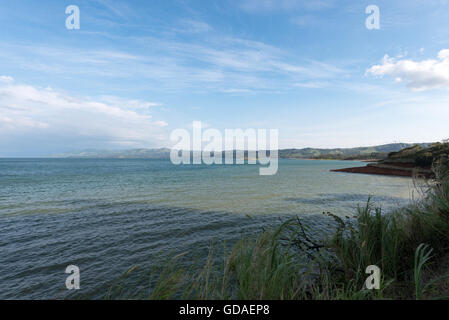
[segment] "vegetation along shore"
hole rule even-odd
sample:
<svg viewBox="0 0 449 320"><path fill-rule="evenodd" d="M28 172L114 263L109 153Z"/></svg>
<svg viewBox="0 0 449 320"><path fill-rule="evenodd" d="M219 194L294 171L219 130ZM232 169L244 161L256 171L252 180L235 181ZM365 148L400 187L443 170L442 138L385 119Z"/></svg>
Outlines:
<svg viewBox="0 0 449 320"><path fill-rule="evenodd" d="M435 143L426 148L425 148L420 145L415 145L396 152L390 152L385 159L369 163L365 166L333 170L331 171L338 172L373 174L401 176L409 177L418 176L428 178L434 177L434 171L431 169L435 159L442 157L447 157L449 154L449 143Z"/></svg>

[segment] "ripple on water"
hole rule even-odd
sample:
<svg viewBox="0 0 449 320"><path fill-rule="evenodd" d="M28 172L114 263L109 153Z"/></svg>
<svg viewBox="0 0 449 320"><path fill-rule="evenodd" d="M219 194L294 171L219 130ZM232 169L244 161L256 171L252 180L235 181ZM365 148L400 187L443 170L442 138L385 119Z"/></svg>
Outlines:
<svg viewBox="0 0 449 320"><path fill-rule="evenodd" d="M113 281L134 265L139 265L137 275L145 276L167 253L188 252L184 260L185 265L191 264L199 257L204 260L213 238L220 248L225 241L229 246L244 235L255 234L268 226L275 225L293 215L300 215L318 237L329 233L329 220L321 214L324 210L345 216L372 194L375 201L387 207L406 202L410 189L409 180L358 175L332 174L328 169L342 167L347 163L333 162L280 161L279 175L271 177L259 177L255 166L176 167L165 161L137 160L46 160L8 161L0 159L0 251L2 255L0 262L0 299L23 298L34 299L78 297L65 289L65 267L71 263L81 268L81 296L89 298L102 298Z"/></svg>

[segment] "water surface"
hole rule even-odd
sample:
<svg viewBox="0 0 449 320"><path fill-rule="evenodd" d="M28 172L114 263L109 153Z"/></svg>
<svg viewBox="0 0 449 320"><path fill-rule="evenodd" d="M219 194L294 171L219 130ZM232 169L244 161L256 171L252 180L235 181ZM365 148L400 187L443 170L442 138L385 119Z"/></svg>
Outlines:
<svg viewBox="0 0 449 320"><path fill-rule="evenodd" d="M365 164L358 162L291 160L280 160L278 173L274 176L258 176L258 165L209 166L204 165L176 166L165 160L124 159L0 159L0 299L23 298L38 299L74 297L65 288L65 268L72 263L81 268L81 289L76 294L89 298L102 298L111 282L132 266L138 265L137 274L157 263L156 257L171 252L195 252L200 255L206 255L212 238L217 243L232 243L244 235L253 234L268 226L278 224L279 220L297 215L307 220L315 232L325 235L329 230L321 212L327 211L343 216L354 214L357 205L365 203L369 197L387 210L407 203L413 195L411 179L405 178L330 172L329 170Z"/></svg>

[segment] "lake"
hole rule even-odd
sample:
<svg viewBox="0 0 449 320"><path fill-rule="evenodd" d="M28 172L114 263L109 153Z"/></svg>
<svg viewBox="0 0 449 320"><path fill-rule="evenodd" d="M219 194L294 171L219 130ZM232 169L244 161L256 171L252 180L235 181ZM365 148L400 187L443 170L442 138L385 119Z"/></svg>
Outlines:
<svg viewBox="0 0 449 320"><path fill-rule="evenodd" d="M192 256L206 257L212 239L219 246L225 243L230 245L243 236L259 232L264 228L278 224L283 220L296 216L306 220L316 234L326 235L329 231L328 224L322 213L328 211L341 216L353 216L358 205L364 205L370 196L374 202L386 210L407 204L413 196L413 181L407 178L329 172L333 169L365 165L361 162L294 160L280 160L278 173L273 176L260 176L257 165L190 165L176 166L167 160L125 159L0 159L0 299L15 299L84 298L102 298L113 281L132 266L140 265L135 272L143 274L169 253L187 252ZM81 269L81 291L69 292L65 287L65 268L73 263Z"/></svg>

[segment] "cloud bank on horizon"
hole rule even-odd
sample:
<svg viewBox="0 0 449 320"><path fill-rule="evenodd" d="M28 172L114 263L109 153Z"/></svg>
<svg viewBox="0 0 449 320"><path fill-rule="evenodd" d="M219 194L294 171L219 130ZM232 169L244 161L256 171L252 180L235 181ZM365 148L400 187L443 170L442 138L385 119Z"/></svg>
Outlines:
<svg viewBox="0 0 449 320"><path fill-rule="evenodd" d="M43 156L63 152L92 148L107 149L168 147L170 130L188 127L195 119L215 128L274 128L280 130L280 147L348 147L398 142L428 142L448 138L449 98L449 1L375 1L380 8L380 30L368 30L365 26L366 4L331 0L306 1L302 0L172 1L149 3L145 1L130 2L115 0L76 1L82 14L80 30L67 30L64 25L66 4L50 0L40 1L22 0L15 2L0 12L0 28L11 30L0 40L0 156Z"/></svg>
<svg viewBox="0 0 449 320"><path fill-rule="evenodd" d="M6 85L0 85L0 107L2 111L0 115L0 134L3 138L19 141L16 145L9 147L19 155L22 149L32 148L37 139L43 153L51 152L54 145L66 145L73 149L97 148L100 142L105 148L130 147L143 147L150 141L165 141L165 133L162 129L168 124L163 121L153 120L148 111L153 107L157 107L157 103L134 100L126 100L116 97L103 97L99 100L74 97L50 88L39 88L29 85L15 84L13 78L2 76L0 79L7 79Z"/></svg>

